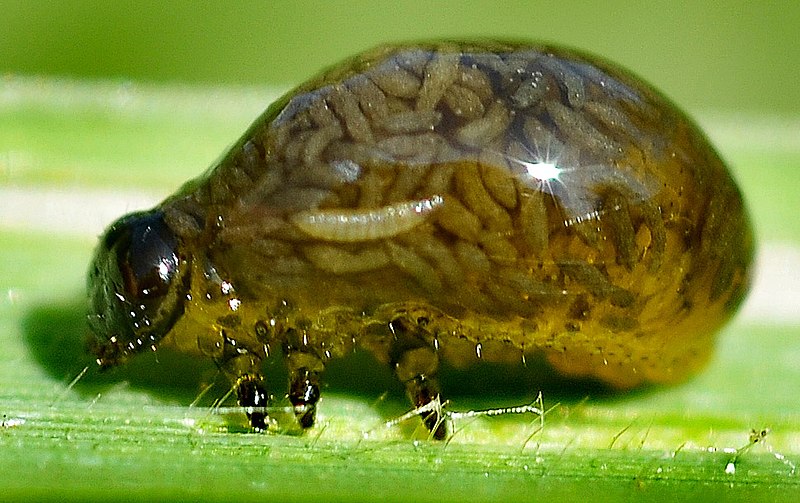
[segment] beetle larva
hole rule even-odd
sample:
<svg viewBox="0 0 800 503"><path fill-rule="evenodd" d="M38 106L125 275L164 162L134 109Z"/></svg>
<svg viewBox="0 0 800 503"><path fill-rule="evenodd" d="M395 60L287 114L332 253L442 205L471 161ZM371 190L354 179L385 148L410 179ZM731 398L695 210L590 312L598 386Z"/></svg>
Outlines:
<svg viewBox="0 0 800 503"><path fill-rule="evenodd" d="M299 212L291 217L292 223L308 235L324 241L349 242L370 241L383 238L390 238L409 231L426 220L426 215L442 203L442 197L435 194L432 198L419 201L406 201L381 207L376 209L352 210L319 210Z"/></svg>
<svg viewBox="0 0 800 503"><path fill-rule="evenodd" d="M212 358L232 381L255 429L265 429L267 417L261 410L268 397L260 366L275 347L282 350L289 369L288 397L303 428L312 426L325 363L362 345L397 373L415 407L439 398L437 372L441 358L460 366L479 360L505 361L539 353L562 375L596 378L618 388L679 381L703 366L713 348L715 332L730 318L748 289L754 243L741 194L717 154L696 126L659 93L626 72L597 59L558 48L515 43L449 42L386 46L355 57L293 91L268 109L219 163L152 210L125 216L110 227L98 247L89 278L93 351L101 368L117 365L139 352L165 346ZM447 430L428 417L425 424L441 439Z"/></svg>

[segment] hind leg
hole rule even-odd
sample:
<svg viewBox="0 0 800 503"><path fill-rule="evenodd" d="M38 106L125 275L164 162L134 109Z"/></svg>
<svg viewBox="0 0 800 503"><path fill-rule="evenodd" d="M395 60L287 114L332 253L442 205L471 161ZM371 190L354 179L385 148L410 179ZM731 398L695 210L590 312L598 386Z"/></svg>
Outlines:
<svg viewBox="0 0 800 503"><path fill-rule="evenodd" d="M415 408L420 408L440 399L440 391L438 379L439 359L430 334L417 324L403 318L399 318L390 322L389 327L393 335L393 339L389 352L390 363L397 377L405 386L407 396ZM425 425L435 439L441 440L447 438L449 425L442 415L440 407L436 407L431 411L420 415Z"/></svg>

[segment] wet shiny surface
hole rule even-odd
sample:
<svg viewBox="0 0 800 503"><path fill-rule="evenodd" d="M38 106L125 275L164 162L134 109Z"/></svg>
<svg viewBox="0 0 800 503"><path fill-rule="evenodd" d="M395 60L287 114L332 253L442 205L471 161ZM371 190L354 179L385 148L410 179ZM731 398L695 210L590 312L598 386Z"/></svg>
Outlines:
<svg viewBox="0 0 800 503"><path fill-rule="evenodd" d="M285 97L267 110L220 163L158 207L178 242L176 254L182 260L173 289L186 299L171 330L121 329L96 301L97 355L102 365L115 365L153 341L214 358L235 382L259 380L261 360L280 349L286 356L297 401L314 394L325 362L361 344L395 369L416 406L438 393L435 377L440 357L460 366L482 360L520 362L526 354L541 354L562 374L593 377L618 387L680 380L704 364L713 348L715 331L734 313L748 286L754 240L739 192L716 153L695 126L651 88L607 64L557 49L531 46L451 43L381 48L347 61ZM95 291L113 276L110 265L91 276ZM126 310L110 298L123 287L115 286L99 297L108 300L109 312ZM175 309L151 317L174 318Z"/></svg>

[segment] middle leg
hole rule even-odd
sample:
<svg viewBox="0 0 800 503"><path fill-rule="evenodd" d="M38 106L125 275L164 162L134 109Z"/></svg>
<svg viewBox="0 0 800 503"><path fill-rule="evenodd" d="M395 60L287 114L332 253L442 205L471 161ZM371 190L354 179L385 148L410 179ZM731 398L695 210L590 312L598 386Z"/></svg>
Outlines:
<svg viewBox="0 0 800 503"><path fill-rule="evenodd" d="M320 377L325 367L324 362L308 345L303 343L302 339L296 331L290 330L283 348L289 373L289 386L288 397L294 409L295 416L298 422L303 429L311 428L315 421L317 403L320 398Z"/></svg>

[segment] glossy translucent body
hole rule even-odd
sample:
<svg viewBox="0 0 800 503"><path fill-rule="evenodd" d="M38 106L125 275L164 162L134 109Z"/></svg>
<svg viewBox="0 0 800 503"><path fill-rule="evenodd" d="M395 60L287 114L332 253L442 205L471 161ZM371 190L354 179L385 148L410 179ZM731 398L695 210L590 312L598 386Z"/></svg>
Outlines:
<svg viewBox="0 0 800 503"><path fill-rule="evenodd" d="M347 61L285 96L265 112L219 164L160 205L167 223L183 245L182 256L192 275L183 315L160 343L223 360L234 377L256 373L262 358L283 347L291 369L322 369L326 361L362 345L393 366L402 380L435 375L438 357L460 366L487 360L517 362L530 353L544 355L557 372L573 376L589 376L619 387L680 380L699 368L709 357L717 330L729 319L746 293L753 250L752 234L739 191L720 159L696 126L662 96L638 80L604 62L555 48L496 43L446 43L384 47ZM398 319L425 347L394 348ZM246 359L228 355L232 340Z"/></svg>

